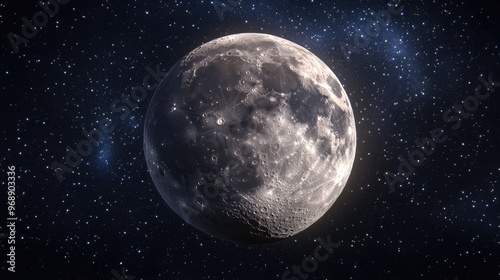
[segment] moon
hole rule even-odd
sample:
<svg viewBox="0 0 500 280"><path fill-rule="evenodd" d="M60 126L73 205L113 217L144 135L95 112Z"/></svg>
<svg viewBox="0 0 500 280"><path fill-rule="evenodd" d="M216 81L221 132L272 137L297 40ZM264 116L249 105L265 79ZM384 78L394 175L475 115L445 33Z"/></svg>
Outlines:
<svg viewBox="0 0 500 280"><path fill-rule="evenodd" d="M355 156L356 140L355 120L347 94L338 79L328 66L308 50L290 41L267 34L245 33L222 37L202 45L189 53L173 66L161 82L150 102L145 121L144 136L144 151L149 173L157 189L170 208L187 222L204 232L221 239L242 243L265 243L277 241L294 235L306 229L326 213L341 193L349 177Z"/></svg>

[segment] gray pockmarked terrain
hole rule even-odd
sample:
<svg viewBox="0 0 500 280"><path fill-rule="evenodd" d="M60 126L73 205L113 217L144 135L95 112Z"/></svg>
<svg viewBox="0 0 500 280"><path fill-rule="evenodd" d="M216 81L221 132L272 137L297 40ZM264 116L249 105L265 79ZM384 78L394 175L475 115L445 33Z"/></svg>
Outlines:
<svg viewBox="0 0 500 280"><path fill-rule="evenodd" d="M288 237L305 229L320 218L333 204L344 188L354 161L356 134L354 118L348 97L338 79L326 65L309 51L289 41L271 35L250 33L227 36L210 42L192 51L174 66L161 83L151 101L145 121L144 150L149 171L155 185L164 199L175 212L200 230L227 240L252 243L270 242ZM197 211L186 219L186 210Z"/></svg>
<svg viewBox="0 0 500 280"><path fill-rule="evenodd" d="M414 174L416 167L423 165L428 158L434 153L438 144L442 144L449 138L445 128L451 124L451 129L456 130L460 128L463 120L471 117L472 113L480 107L481 103L487 100L495 90L496 87L500 87L500 82L493 81L493 73L489 73L487 80L481 74L478 78L479 83L475 88L474 93L464 98L460 103L456 103L450 108L443 113L442 118L445 124L441 127L437 127L430 131L430 137L418 138L414 140L416 148L410 152L407 156L399 155L398 157L399 163L397 173L385 172L384 177L387 183L390 188L390 192L394 192L397 185L406 181Z"/></svg>

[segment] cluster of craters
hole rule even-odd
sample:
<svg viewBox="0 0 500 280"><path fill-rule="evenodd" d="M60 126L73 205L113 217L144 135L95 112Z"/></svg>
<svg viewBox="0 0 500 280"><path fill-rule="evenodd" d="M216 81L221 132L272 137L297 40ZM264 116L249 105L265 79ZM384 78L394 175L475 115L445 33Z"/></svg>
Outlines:
<svg viewBox="0 0 500 280"><path fill-rule="evenodd" d="M173 67L160 85L152 100L146 117L144 147L149 170L155 185L171 208L193 225L210 234L229 240L244 242L268 242L288 237L302 231L318 219L331 207L345 185L351 169L355 150L355 130L353 114L346 94L338 80L328 67L310 52L295 44L280 38L262 34L238 34L214 40L194 50Z"/></svg>

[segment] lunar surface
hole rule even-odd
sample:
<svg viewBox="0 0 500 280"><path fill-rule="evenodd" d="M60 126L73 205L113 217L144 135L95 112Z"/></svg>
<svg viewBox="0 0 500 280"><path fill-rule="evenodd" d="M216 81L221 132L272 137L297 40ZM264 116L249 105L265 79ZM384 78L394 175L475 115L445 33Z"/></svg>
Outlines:
<svg viewBox="0 0 500 280"><path fill-rule="evenodd" d="M301 232L320 218L331 207L342 191L348 179L354 161L356 142L356 130L352 109L345 91L334 73L318 58L305 48L282 38L264 34L245 33L223 37L209 42L190 52L171 69L159 85L150 103L145 122L144 149L149 172L161 196L176 213L193 226L211 235L230 241L248 243L263 243L277 241Z"/></svg>

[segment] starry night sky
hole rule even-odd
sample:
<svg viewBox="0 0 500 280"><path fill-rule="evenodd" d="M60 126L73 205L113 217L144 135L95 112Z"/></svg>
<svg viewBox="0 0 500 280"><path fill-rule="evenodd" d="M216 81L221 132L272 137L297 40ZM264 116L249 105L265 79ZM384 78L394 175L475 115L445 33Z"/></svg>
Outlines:
<svg viewBox="0 0 500 280"><path fill-rule="evenodd" d="M401 1L402 13L393 15L385 26L347 58L341 45L362 41L359 32L374 21L369 11L388 10L390 1L304 1L223 1L229 8L221 19L210 1L75 1L68 1L27 44L20 44L18 53L14 52L7 35L11 31L21 36L22 16L31 17L42 9L32 0L0 2L0 28L3 39L0 45L1 127L1 233L6 234L7 166L16 165L16 274L8 273L6 238L1 239L1 279L117 279L125 270L130 279L254 279L282 279L283 273L312 254L319 238L342 244L306 279L500 279L499 135L500 51L500 4L496 1ZM187 224L171 210L158 193L147 171L143 150L143 122L152 93L122 120L121 113L112 112L111 104L143 81L148 66L166 71L191 50L215 38L242 32L267 33L287 39L307 48L325 62L339 78L349 96L356 119L358 143L353 170L344 191L330 210L308 229L286 240L268 245L237 244L213 238ZM54 161L63 162L67 146L76 149L77 143L85 138L81 131L98 128L103 119L109 120L116 128L70 173L65 173L61 183L51 166ZM447 136L406 181L395 184L393 193L383 174L398 174L399 156L407 157L416 147L414 139L430 138L435 128L442 128ZM442 115L474 93L481 75L487 82L489 73L497 83L495 91L453 129L457 121L445 122ZM458 116L467 112L458 110L450 115Z"/></svg>

